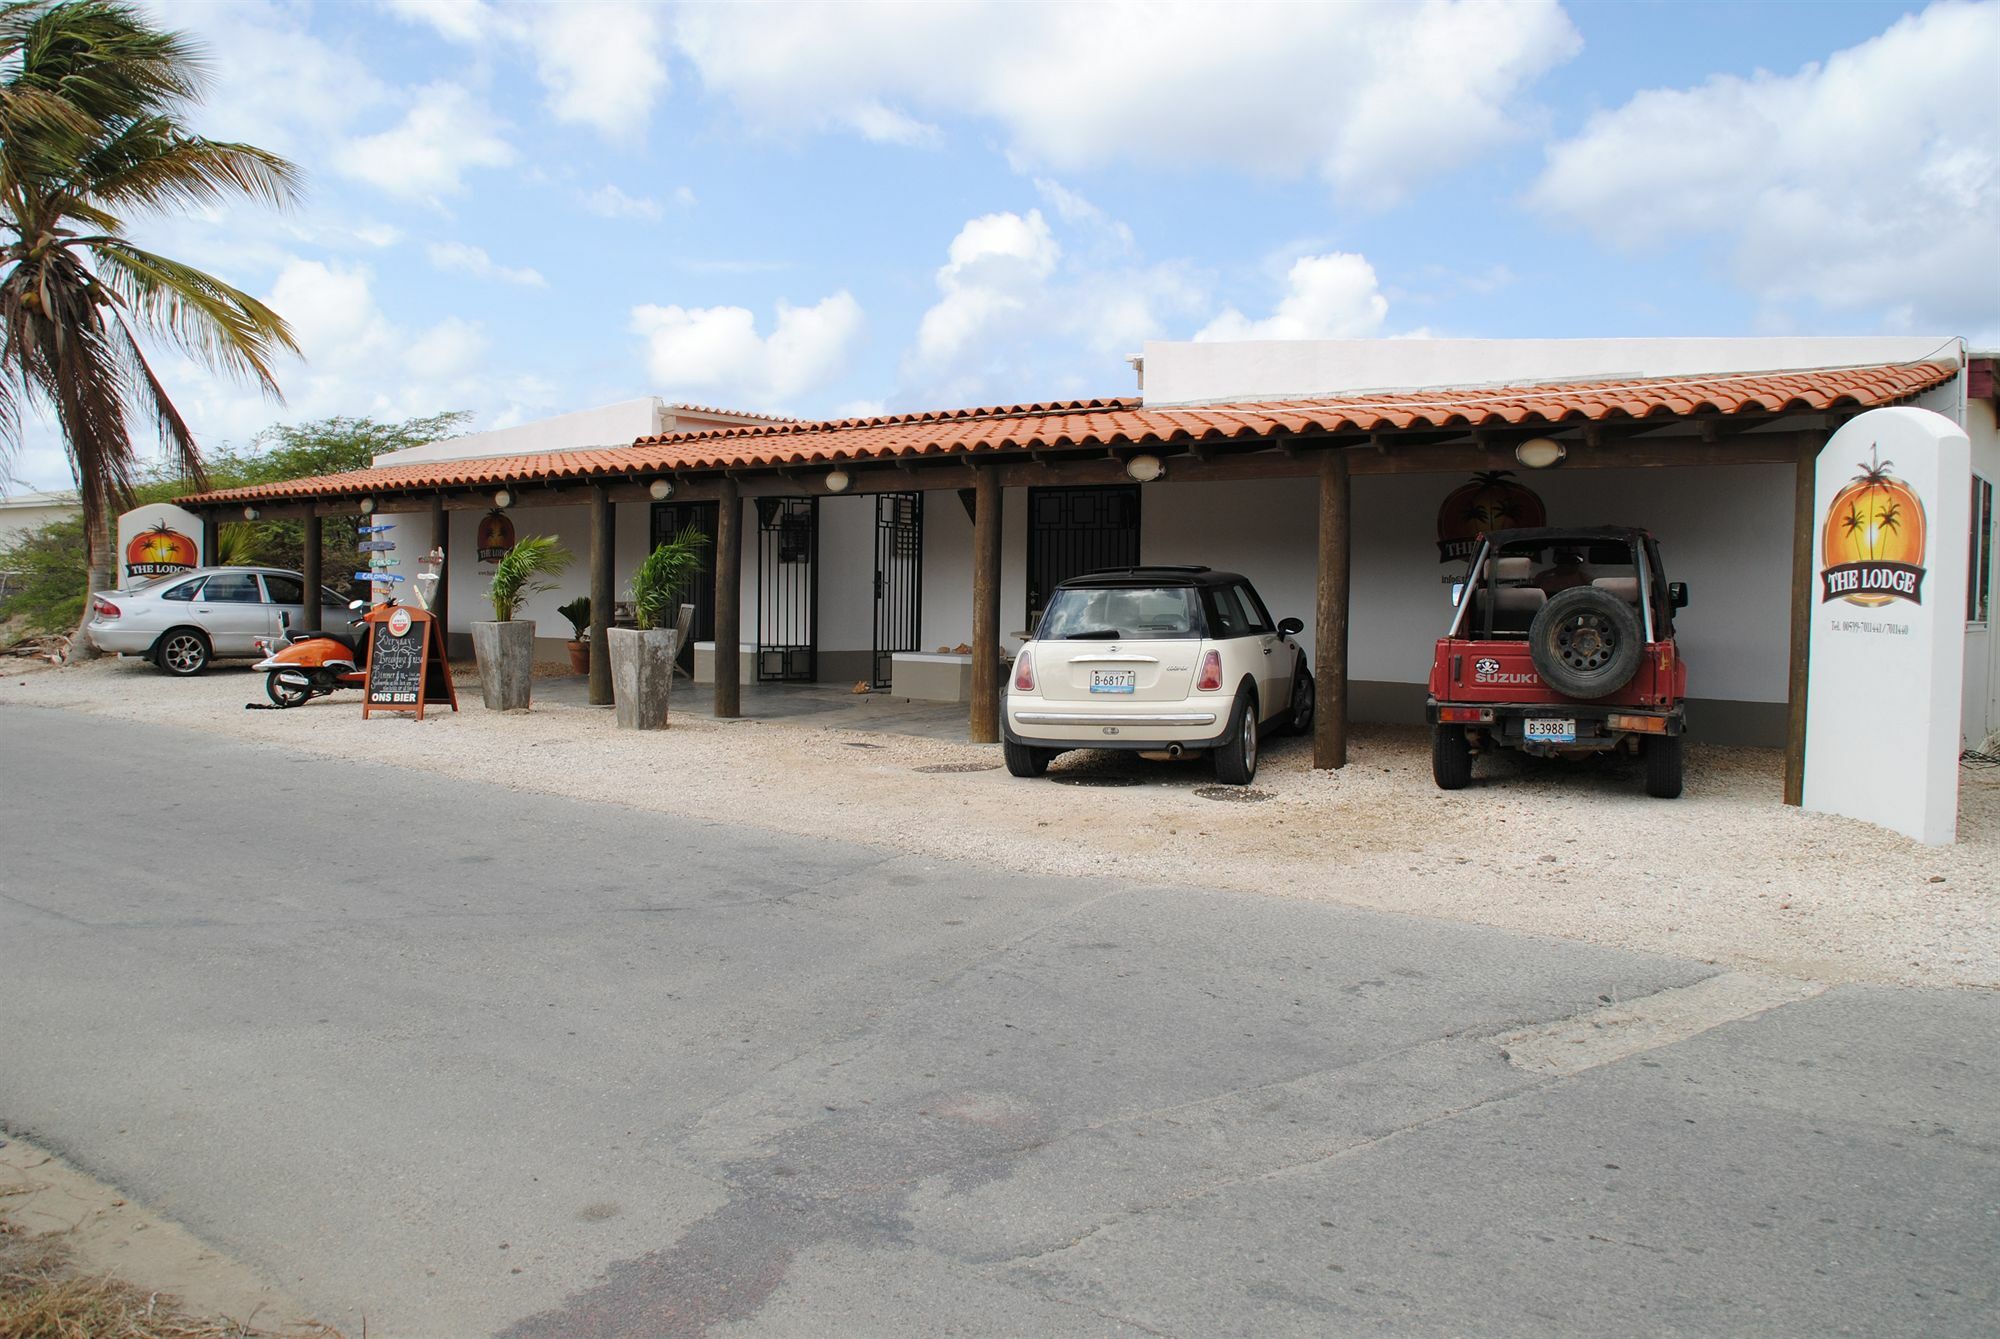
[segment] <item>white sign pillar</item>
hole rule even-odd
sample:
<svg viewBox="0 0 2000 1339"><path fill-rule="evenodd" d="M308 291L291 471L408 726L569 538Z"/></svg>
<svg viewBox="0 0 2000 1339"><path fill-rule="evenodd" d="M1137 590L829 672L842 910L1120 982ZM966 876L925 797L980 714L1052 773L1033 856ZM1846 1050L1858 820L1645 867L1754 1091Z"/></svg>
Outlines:
<svg viewBox="0 0 2000 1339"><path fill-rule="evenodd" d="M1969 518L1969 440L1957 423L1929 410L1900 407L1867 411L1846 423L1819 454L1816 474L1803 807L1863 819L1934 845L1955 841Z"/></svg>
<svg viewBox="0 0 2000 1339"><path fill-rule="evenodd" d="M116 585L120 588L202 566L213 558L201 552L203 529L201 517L168 502L140 506L120 515L117 526L118 561Z"/></svg>

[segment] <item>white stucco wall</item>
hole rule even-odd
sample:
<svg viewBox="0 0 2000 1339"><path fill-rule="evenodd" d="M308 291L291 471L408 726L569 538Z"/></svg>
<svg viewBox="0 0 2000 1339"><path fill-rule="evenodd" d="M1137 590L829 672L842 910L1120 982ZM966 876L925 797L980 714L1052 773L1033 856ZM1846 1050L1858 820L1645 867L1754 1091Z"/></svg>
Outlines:
<svg viewBox="0 0 2000 1339"><path fill-rule="evenodd" d="M1966 635L1962 735L1964 747L1976 748L2000 730L2000 629L1994 620L1984 625L1968 625ZM1970 456L1972 474L2000 488L2000 421L1992 401L1972 401L1966 406L1964 423L1971 445ZM1992 588L2000 605L2000 533L1992 537ZM2000 516L1995 517L1995 531L2000 532ZM1971 550L1968 534L1966 549L1969 559Z"/></svg>
<svg viewBox="0 0 2000 1339"><path fill-rule="evenodd" d="M79 512L80 508L74 492L18 492L0 497L0 551L7 549L22 535Z"/></svg>
<svg viewBox="0 0 2000 1339"><path fill-rule="evenodd" d="M1962 346L1954 337L1839 337L1525 340L1303 340L1212 343L1153 341L1145 345L1143 399L1150 405L1304 397L1370 390L1517 384L1574 378L1649 377L1840 366L1958 356Z"/></svg>

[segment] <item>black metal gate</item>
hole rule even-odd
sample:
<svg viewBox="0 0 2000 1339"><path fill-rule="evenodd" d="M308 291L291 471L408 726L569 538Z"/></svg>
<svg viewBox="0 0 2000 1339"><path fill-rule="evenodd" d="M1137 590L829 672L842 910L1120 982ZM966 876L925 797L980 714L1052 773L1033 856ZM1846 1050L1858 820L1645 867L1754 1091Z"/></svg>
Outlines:
<svg viewBox="0 0 2000 1339"><path fill-rule="evenodd" d="M817 598L818 498L757 498L758 534L756 649L757 680L761 682L813 682L817 676L816 614Z"/></svg>
<svg viewBox="0 0 2000 1339"><path fill-rule="evenodd" d="M714 567L717 532L718 504L714 502L666 502L652 504L649 551L674 538L691 524L709 541L702 549L700 567L677 595L674 604L693 603L695 612L687 645L677 649L677 662L691 674L693 663L693 642L714 639Z"/></svg>
<svg viewBox="0 0 2000 1339"><path fill-rule="evenodd" d="M891 685L893 653L918 650L921 631L923 493L878 493L876 500L873 653L873 686L884 689Z"/></svg>
<svg viewBox="0 0 2000 1339"><path fill-rule="evenodd" d="M1062 580L1100 570L1139 564L1140 491L1137 485L1070 488L1030 488L1028 492L1027 631L1034 632L1049 595Z"/></svg>

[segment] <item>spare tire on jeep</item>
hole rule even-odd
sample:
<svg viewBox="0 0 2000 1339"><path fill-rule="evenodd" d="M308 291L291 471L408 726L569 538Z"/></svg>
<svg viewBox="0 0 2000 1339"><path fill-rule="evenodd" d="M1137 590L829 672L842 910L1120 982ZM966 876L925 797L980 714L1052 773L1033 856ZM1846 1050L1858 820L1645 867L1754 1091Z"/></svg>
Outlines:
<svg viewBox="0 0 2000 1339"><path fill-rule="evenodd" d="M1580 585L1554 594L1534 617L1528 635L1533 665L1543 680L1561 694L1583 699L1601 698L1623 688L1637 672L1643 652L1642 634L1635 609L1609 590Z"/></svg>

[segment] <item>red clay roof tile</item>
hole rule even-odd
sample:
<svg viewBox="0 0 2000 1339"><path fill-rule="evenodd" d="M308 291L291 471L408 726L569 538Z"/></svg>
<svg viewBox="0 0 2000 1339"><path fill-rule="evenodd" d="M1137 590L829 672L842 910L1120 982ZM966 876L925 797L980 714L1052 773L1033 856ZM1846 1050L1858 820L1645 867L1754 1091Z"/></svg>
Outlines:
<svg viewBox="0 0 2000 1339"><path fill-rule="evenodd" d="M829 421L791 421L714 428L639 439L630 446L457 461L417 462L210 492L182 500L189 504L293 500L498 485L504 483L647 476L670 472L954 455L981 455L1041 449L1165 445L1290 435L1461 428L1651 418L1701 413L1738 414L1821 411L1839 405L1867 408L1901 401L1956 376L1957 363L1928 362L1491 388L1445 388L1252 403L1157 407L1122 398L1034 403Z"/></svg>

